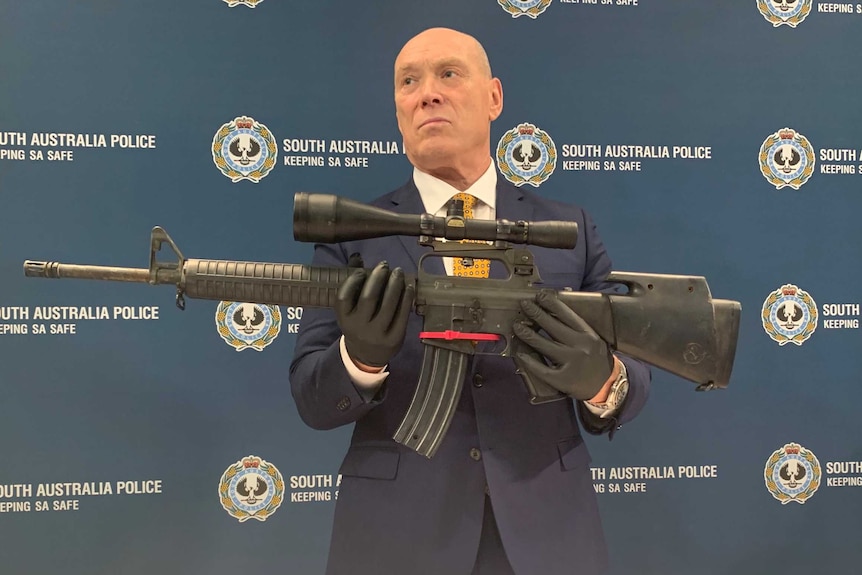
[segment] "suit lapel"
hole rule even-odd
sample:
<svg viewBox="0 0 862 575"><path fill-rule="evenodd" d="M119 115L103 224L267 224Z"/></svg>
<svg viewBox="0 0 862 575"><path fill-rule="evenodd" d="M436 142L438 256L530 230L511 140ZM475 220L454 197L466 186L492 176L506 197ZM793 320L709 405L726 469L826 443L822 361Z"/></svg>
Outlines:
<svg viewBox="0 0 862 575"><path fill-rule="evenodd" d="M498 172L498 177L496 189L497 195L496 217L499 219L507 219L512 221L525 220L532 220L533 216L534 206L520 189L516 187L507 181Z"/></svg>
<svg viewBox="0 0 862 575"><path fill-rule="evenodd" d="M391 210L397 213L414 215L424 213L425 209L418 191L412 178L393 194ZM412 236L398 236L398 240L407 252L418 269L420 257L432 250L418 244L418 237ZM445 275L442 258L431 258L426 267L427 272L439 275Z"/></svg>

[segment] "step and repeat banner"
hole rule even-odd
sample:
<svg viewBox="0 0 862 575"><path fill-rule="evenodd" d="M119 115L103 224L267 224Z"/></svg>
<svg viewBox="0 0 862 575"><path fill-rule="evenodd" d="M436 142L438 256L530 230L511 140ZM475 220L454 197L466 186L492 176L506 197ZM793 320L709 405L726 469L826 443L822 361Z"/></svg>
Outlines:
<svg viewBox="0 0 862 575"><path fill-rule="evenodd" d="M288 370L303 308L187 299L181 312L170 285L25 278L24 260L148 268L151 228L161 225L183 257L309 263L314 246L292 240L293 195L299 191L338 194L364 202L402 185L412 174L394 118L393 59L407 39L429 26L447 26L475 35L484 45L506 94L503 114L492 126L492 155L501 176L548 197L583 205L594 217L617 270L706 275L714 297L742 302L742 323L734 372L728 389L699 393L691 383L654 368L652 395L645 411L612 439L588 436L593 480L609 542L613 574L794 574L859 568L862 527L862 440L857 419L862 400L862 264L862 74L862 3L812 0L697 2L682 0L497 0L379 1L185 0L181 2L28 1L0 5L0 486L0 572L15 574L273 573L322 574L349 428L314 432L300 421L289 392ZM169 262L180 256L165 242L158 259Z"/></svg>

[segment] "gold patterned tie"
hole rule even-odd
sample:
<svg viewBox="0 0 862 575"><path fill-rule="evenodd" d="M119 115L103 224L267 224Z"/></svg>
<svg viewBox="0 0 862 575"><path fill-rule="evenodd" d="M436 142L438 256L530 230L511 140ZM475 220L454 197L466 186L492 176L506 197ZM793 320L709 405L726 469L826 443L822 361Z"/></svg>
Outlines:
<svg viewBox="0 0 862 575"><path fill-rule="evenodd" d="M481 278L485 278L489 277L490 265L490 260L486 259L453 258L453 276ZM463 201L463 208L465 220L474 218L473 210L478 200L475 196L463 192L459 192L452 197L454 199ZM462 243L486 243L478 240L462 240Z"/></svg>

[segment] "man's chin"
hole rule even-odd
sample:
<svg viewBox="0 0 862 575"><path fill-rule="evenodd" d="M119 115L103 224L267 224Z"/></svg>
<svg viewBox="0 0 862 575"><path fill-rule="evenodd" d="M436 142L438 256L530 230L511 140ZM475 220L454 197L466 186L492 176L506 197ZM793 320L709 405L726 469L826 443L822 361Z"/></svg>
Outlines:
<svg viewBox="0 0 862 575"><path fill-rule="evenodd" d="M423 146L413 154L408 154L408 157L414 165L423 171L429 171L451 166L455 163L457 163L458 153L457 149L452 146L440 145L435 146Z"/></svg>

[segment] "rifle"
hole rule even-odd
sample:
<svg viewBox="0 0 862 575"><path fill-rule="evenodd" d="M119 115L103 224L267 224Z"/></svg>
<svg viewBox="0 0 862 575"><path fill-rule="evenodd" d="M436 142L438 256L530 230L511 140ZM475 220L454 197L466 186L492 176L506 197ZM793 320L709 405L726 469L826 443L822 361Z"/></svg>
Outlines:
<svg viewBox="0 0 862 575"><path fill-rule="evenodd" d="M420 333L425 350L417 388L409 407L392 439L431 459L447 431L457 404L470 355L478 354L476 341L495 340L506 346L495 354L513 357L534 405L565 398L562 393L530 378L518 364L519 343L512 333L513 322L526 319L522 314L519 301L534 298L542 281L531 254L522 244L571 249L577 241L577 223L561 221L538 222L464 219L459 202L453 202L446 217L398 214L333 195L297 193L294 202L294 239L328 243L396 235L419 236L419 243L432 249L421 258L416 276L405 276L415 287L414 311L424 318L424 331ZM735 355L741 309L740 302L712 298L705 277L613 271L606 280L627 286L627 294L577 292L567 288L556 293L560 300L580 315L614 349L698 384L697 391L727 388ZM75 278L176 285L176 306L185 310L185 297L287 306L334 307L337 290L353 268L327 268L297 264L195 259L186 259L165 230L156 226L151 232L149 266L145 269L25 261L24 272L27 277ZM429 257L483 258L501 262L509 275L506 279L440 276L423 271L423 262ZM158 259L156 255L166 243L175 256L170 262ZM457 243L461 240L478 240L484 243Z"/></svg>

